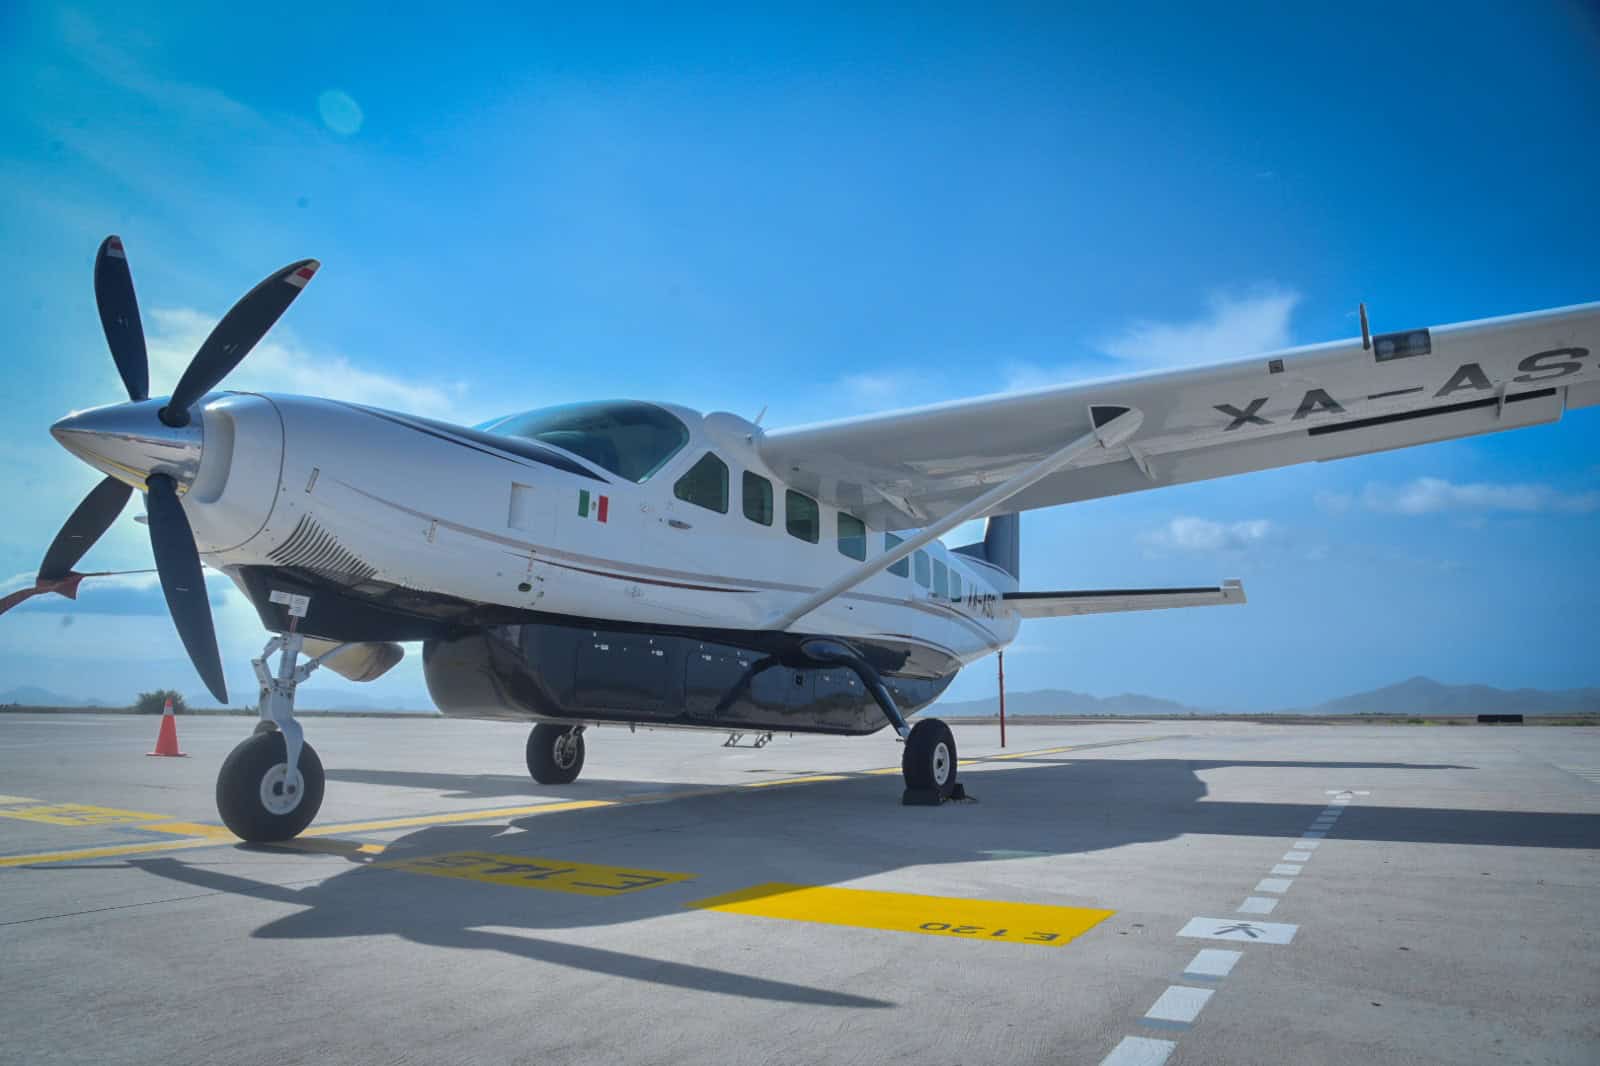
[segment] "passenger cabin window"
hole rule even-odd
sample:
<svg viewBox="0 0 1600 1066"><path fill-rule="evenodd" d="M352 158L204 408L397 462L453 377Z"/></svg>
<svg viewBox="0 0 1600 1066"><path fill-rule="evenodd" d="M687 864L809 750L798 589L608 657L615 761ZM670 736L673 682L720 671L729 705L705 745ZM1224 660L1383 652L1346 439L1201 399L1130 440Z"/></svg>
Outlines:
<svg viewBox="0 0 1600 1066"><path fill-rule="evenodd" d="M494 434L533 440L571 452L620 477L642 484L689 442L689 432L684 423L668 411L653 404L630 401L611 401L557 406L491 420L474 428Z"/></svg>
<svg viewBox="0 0 1600 1066"><path fill-rule="evenodd" d="M767 479L749 471L744 471L742 481L743 513L747 519L768 526L773 524L773 490L771 482Z"/></svg>
<svg viewBox="0 0 1600 1066"><path fill-rule="evenodd" d="M674 487L674 495L681 500L726 515L729 505L729 471L727 465L714 454L708 452L677 481Z"/></svg>
<svg viewBox="0 0 1600 1066"><path fill-rule="evenodd" d="M865 561L867 550L866 528L863 521L842 511L837 513L837 527L838 549L842 555L861 561Z"/></svg>
<svg viewBox="0 0 1600 1066"><path fill-rule="evenodd" d="M820 541L820 515L817 501L794 490L786 490L786 531L791 535L814 544Z"/></svg>
<svg viewBox="0 0 1600 1066"><path fill-rule="evenodd" d="M887 568L889 572L901 577L908 577L910 572L910 557L905 557ZM903 543L903 538L891 533L885 533L885 550L887 551Z"/></svg>
<svg viewBox="0 0 1600 1066"><path fill-rule="evenodd" d="M952 569L950 573L950 578L951 592L950 597L953 602L961 602L963 595L962 579L959 574Z"/></svg>
<svg viewBox="0 0 1600 1066"><path fill-rule="evenodd" d="M941 561L936 559L933 563L933 592L936 597L942 599L949 598L949 574L947 566Z"/></svg>
<svg viewBox="0 0 1600 1066"><path fill-rule="evenodd" d="M915 580L917 584L924 588L930 587L931 577L930 559L925 551L919 550L914 553L914 564Z"/></svg>

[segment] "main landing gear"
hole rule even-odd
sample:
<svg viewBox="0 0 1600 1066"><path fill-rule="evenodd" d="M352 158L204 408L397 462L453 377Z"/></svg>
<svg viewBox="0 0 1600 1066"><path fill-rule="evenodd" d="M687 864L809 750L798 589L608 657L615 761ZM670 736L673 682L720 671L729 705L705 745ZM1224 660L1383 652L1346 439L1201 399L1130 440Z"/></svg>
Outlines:
<svg viewBox="0 0 1600 1066"><path fill-rule="evenodd" d="M957 781L957 751L952 731L942 720L931 718L919 720L914 728L908 725L878 671L853 649L839 641L819 638L807 641L802 647L807 656L820 664L844 666L856 673L904 743L902 769L905 786L902 804L936 806L947 800L968 798L963 785Z"/></svg>
<svg viewBox="0 0 1600 1066"><path fill-rule="evenodd" d="M541 722L533 728L527 741L526 758L529 771L536 782L546 785L568 784L577 779L583 766L585 754L583 735L584 725L570 726Z"/></svg>
<svg viewBox="0 0 1600 1066"><path fill-rule="evenodd" d="M315 819L324 795L325 775L316 751L304 741L303 731L293 714L295 690L322 662L345 646L296 666L304 638L292 632L270 639L261 656L251 662L261 686L260 718L251 736L239 744L223 762L215 789L218 811L227 828L247 842L264 843L293 839ZM281 655L276 677L267 669L267 659L276 652Z"/></svg>

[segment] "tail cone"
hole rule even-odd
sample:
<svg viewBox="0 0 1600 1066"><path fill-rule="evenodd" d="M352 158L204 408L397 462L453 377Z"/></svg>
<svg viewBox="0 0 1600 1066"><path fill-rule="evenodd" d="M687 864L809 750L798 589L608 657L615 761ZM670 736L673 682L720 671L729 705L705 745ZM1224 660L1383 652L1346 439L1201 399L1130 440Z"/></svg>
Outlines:
<svg viewBox="0 0 1600 1066"><path fill-rule="evenodd" d="M152 756L179 757L187 756L179 748L173 708L171 699L166 699L155 749L146 755Z"/></svg>

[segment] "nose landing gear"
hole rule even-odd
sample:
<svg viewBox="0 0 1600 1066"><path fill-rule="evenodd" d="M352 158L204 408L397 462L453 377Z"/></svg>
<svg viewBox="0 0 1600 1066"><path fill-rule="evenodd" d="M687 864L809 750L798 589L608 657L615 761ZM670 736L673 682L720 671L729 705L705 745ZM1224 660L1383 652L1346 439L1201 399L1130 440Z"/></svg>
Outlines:
<svg viewBox="0 0 1600 1066"><path fill-rule="evenodd" d="M260 718L251 736L235 747L220 767L216 788L217 809L226 827L247 842L264 843L292 839L314 821L324 795L325 775L317 753L303 738L303 729L293 715L295 690L322 662L344 648L339 646L324 655L297 666L304 638L293 631L270 639L261 656L251 662L261 686ZM266 661L275 652L281 655L276 677L267 669Z"/></svg>

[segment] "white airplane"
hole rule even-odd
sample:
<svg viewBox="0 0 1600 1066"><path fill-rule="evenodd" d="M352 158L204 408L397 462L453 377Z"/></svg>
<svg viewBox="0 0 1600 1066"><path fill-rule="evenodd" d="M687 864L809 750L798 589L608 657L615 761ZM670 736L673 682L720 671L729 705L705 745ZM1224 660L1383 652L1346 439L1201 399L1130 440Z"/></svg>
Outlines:
<svg viewBox="0 0 1600 1066"><path fill-rule="evenodd" d="M1019 590L1019 512L1151 488L1553 422L1567 409L1600 404L1600 303L1371 337L1362 311L1362 336L1199 368L1132 375L769 432L739 416L631 400L575 404L507 416L473 428L327 399L215 390L314 276L316 260L296 262L269 276L223 317L167 398L149 398L146 347L122 242L110 236L97 255L94 288L105 333L130 401L72 413L50 429L62 446L107 475L70 517L46 554L35 585L0 601L0 611L44 591L76 596L79 561L140 489L160 579L177 630L209 691L227 702L201 562L228 574L254 605L272 638L254 666L261 685L258 726L222 763L216 791L222 821L245 841L288 840L311 823L324 795L324 770L293 715L295 687L322 663L354 680L371 680L401 659L400 641L421 641L429 693L445 715L533 721L526 762L539 783L570 783L582 770L586 724L627 723L763 734L778 731L867 735L889 723L904 741L905 802L935 802L959 793L954 736L938 718L906 719L938 697L963 666L1007 646L1027 618L1245 602L1238 581L1210 587L1039 592ZM937 538L972 518L988 518L982 542L948 550Z"/></svg>

